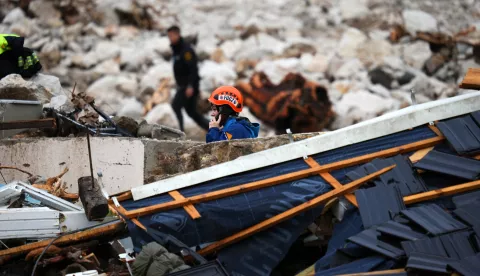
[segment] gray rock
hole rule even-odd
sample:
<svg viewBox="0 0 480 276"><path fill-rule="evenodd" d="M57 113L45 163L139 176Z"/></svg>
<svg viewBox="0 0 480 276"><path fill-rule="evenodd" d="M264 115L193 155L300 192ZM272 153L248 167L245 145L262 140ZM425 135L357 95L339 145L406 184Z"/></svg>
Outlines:
<svg viewBox="0 0 480 276"><path fill-rule="evenodd" d="M58 111L66 113L74 112L75 108L72 103L70 98L65 95L57 95L59 96L54 96L50 101L50 103L44 105L45 108L53 108Z"/></svg>
<svg viewBox="0 0 480 276"><path fill-rule="evenodd" d="M430 49L429 43L424 41L418 41L404 46L402 55L405 63L417 69L421 69L427 60L431 57L432 53Z"/></svg>
<svg viewBox="0 0 480 276"><path fill-rule="evenodd" d="M17 7L8 13L4 18L2 22L2 23L7 24L12 24L16 22L24 20L26 17L24 12L21 8Z"/></svg>
<svg viewBox="0 0 480 276"><path fill-rule="evenodd" d="M42 86L50 93L54 96L65 95L62 88L59 78L52 76L39 73L30 78L30 81Z"/></svg>
<svg viewBox="0 0 480 276"><path fill-rule="evenodd" d="M369 12L369 10L367 6L367 1L365 0L341 0L339 4L341 14L343 19L346 20L362 17L366 16Z"/></svg>
<svg viewBox="0 0 480 276"><path fill-rule="evenodd" d="M334 75L335 79L351 79L356 77L360 72L365 71L365 68L360 60L355 58L348 61L344 64L336 71Z"/></svg>
<svg viewBox="0 0 480 276"><path fill-rule="evenodd" d="M139 126L137 122L132 118L125 116L115 116L113 119L113 120L117 125L117 126L131 134L131 135L136 136Z"/></svg>
<svg viewBox="0 0 480 276"><path fill-rule="evenodd" d="M61 14L54 6L52 2L48 1L32 1L29 5L29 9L34 15L40 19L40 21L52 27L59 27L63 25L63 23L60 18L61 18Z"/></svg>
<svg viewBox="0 0 480 276"><path fill-rule="evenodd" d="M143 115L143 106L135 97L131 97L126 99L122 102L122 106L117 115L120 116L125 116L130 117L134 119L140 119Z"/></svg>
<svg viewBox="0 0 480 276"><path fill-rule="evenodd" d="M34 101L38 100L43 104L49 103L53 95L51 92L44 87L34 82L24 80L20 75L12 74L5 77L0 80L0 99L32 100Z"/></svg>
<svg viewBox="0 0 480 276"><path fill-rule="evenodd" d="M187 135L183 132L179 130L172 128L164 126L156 125L155 124L152 130L152 134L151 134L153 139L162 140L185 140Z"/></svg>
<svg viewBox="0 0 480 276"><path fill-rule="evenodd" d="M348 58L352 58L357 56L357 50L361 45L367 41L367 37L364 33L357 29L353 28L348 28L344 33L339 43L337 50L339 54L343 57Z"/></svg>
<svg viewBox="0 0 480 276"><path fill-rule="evenodd" d="M389 90L384 87L384 86L377 84L378 85L374 85L368 88L368 90L377 95L379 95L385 98L389 98L390 97L390 93Z"/></svg>
<svg viewBox="0 0 480 276"><path fill-rule="evenodd" d="M403 10L402 14L405 26L408 32L415 36L417 32L437 32L437 20L431 15L423 11L417 10Z"/></svg>

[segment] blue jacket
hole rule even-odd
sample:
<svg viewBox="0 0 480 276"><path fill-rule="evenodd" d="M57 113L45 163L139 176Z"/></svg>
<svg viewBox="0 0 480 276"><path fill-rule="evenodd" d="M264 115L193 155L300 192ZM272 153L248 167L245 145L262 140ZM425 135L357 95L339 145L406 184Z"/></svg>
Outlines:
<svg viewBox="0 0 480 276"><path fill-rule="evenodd" d="M206 141L207 143L226 140L239 139L254 138L258 137L259 130L260 126L258 123L251 123L247 118L230 117L226 122L222 130L218 128L210 128L206 136Z"/></svg>

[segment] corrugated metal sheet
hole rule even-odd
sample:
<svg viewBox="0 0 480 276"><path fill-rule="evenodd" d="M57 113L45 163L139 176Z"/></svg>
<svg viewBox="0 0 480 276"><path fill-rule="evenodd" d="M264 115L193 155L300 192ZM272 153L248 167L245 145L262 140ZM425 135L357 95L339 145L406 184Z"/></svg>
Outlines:
<svg viewBox="0 0 480 276"><path fill-rule="evenodd" d="M387 223L380 225L377 229L380 233L388 235L402 239L411 241L428 238L427 236L421 233L415 231L410 227L406 225L393 221L388 221Z"/></svg>
<svg viewBox="0 0 480 276"><path fill-rule="evenodd" d="M476 254L478 255L468 257L459 261L449 263L448 266L456 272L462 275L467 276L478 276L480 272L480 254Z"/></svg>
<svg viewBox="0 0 480 276"><path fill-rule="evenodd" d="M449 257L439 237L435 237L427 239L412 241L405 241L400 243L405 252L408 257L414 252L422 253L431 255L435 255L445 257Z"/></svg>
<svg viewBox="0 0 480 276"><path fill-rule="evenodd" d="M402 210L406 209L402 198L397 189L393 186L387 187L383 186L373 187L374 188L356 190L355 194L356 198L359 206L358 206L364 227L368 228L372 226L384 223L390 220Z"/></svg>
<svg viewBox="0 0 480 276"><path fill-rule="evenodd" d="M461 207L456 209L453 213L458 216L461 220L465 222L471 226L480 226L480 203L476 203L478 204L473 204L465 205Z"/></svg>
<svg viewBox="0 0 480 276"><path fill-rule="evenodd" d="M472 116L468 115L440 122L437 125L439 129L453 147L458 153L462 155L469 154L475 154L480 152L480 128L475 122Z"/></svg>
<svg viewBox="0 0 480 276"><path fill-rule="evenodd" d="M374 181L375 185L380 186L386 186L393 185L397 187L401 193L402 196L406 196L426 191L425 185L422 179L416 174L412 168L412 164L406 156L398 155L394 157L385 159L376 159L371 162L360 167L346 174L348 178L353 181L379 170L392 165L397 165L394 169L382 175L375 180Z"/></svg>
<svg viewBox="0 0 480 276"><path fill-rule="evenodd" d="M375 230L376 229L371 228L363 231L355 236L349 238L350 241L362 246L370 249L376 252L391 258L395 258L396 259L406 254L402 249L395 247L388 243L378 240L380 233Z"/></svg>
<svg viewBox="0 0 480 276"><path fill-rule="evenodd" d="M453 218L450 214L435 204L430 204L412 208L400 212L414 222L419 225L430 233L434 235L438 235L463 229L467 228L467 226Z"/></svg>
<svg viewBox="0 0 480 276"><path fill-rule="evenodd" d="M424 271L433 272L443 273L447 273L447 266L449 262L455 261L456 260L451 258L433 255L425 254L426 253L413 252L409 258L406 267L410 269L416 269Z"/></svg>
<svg viewBox="0 0 480 276"><path fill-rule="evenodd" d="M446 174L470 180L478 179L480 175L480 161L474 159L462 157L441 152L432 150L422 159L413 166L416 168Z"/></svg>

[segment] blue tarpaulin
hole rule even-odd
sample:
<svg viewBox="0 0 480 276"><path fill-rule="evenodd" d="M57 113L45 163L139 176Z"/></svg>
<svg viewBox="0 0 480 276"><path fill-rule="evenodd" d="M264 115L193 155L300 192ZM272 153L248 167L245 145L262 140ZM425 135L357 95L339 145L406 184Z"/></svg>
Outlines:
<svg viewBox="0 0 480 276"><path fill-rule="evenodd" d="M263 221L331 190L330 186L319 175L308 178L220 199L194 205L202 217L193 221L182 208L140 217L140 222L147 226L172 235L190 246L194 246L217 241ZM321 213L321 206L230 246L220 251L218 256L231 275L245 276L268 275L284 257L293 243L309 224ZM326 164L351 158L418 141L436 136L427 126L414 129L333 150L312 157L321 164ZM243 184L309 168L303 160L299 159L211 181L183 189L179 191L183 196L188 197ZM131 210L173 200L167 194L136 201L130 200L121 203L127 210ZM141 250L141 246L153 240L139 229L130 223L129 227L136 251ZM348 182L345 174L356 166L331 172L333 176L343 184ZM339 245L343 245L344 237L339 240L330 241L332 248L337 249ZM358 229L356 223L352 226L354 231Z"/></svg>

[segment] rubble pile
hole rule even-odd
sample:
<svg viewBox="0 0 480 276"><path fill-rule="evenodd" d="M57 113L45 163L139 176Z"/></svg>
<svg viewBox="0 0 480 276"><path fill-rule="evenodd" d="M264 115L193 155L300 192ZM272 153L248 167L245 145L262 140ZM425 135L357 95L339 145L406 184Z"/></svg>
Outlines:
<svg viewBox="0 0 480 276"><path fill-rule="evenodd" d="M308 80L324 85L336 116L327 129L337 129L411 104L410 93L413 88L418 104L467 92L456 90L456 85L468 67L474 67L479 58L478 36L480 3L470 0L455 1L423 1L403 0L394 2L371 0L330 0L241 2L228 0L199 2L190 0L174 1L137 0L103 1L85 0L71 1L49 0L22 1L17 7L13 2L2 3L0 31L4 33L14 32L27 37L25 45L37 51L47 73L57 76L65 89L71 91L76 82L78 91L84 91L95 98L98 106L109 114L140 119L144 114L147 122L177 128L177 121L167 101L172 97L174 82L164 83L167 79L172 80L171 53L165 31L171 24L178 24L186 37L194 43L200 60L201 89L204 97L218 85L249 81L254 72L264 72L275 86L289 73L299 73ZM202 137L204 133L186 116L186 132L189 137ZM272 135L271 130L260 135ZM433 39L441 37L449 38L445 40ZM259 120L265 115L257 114Z"/></svg>

